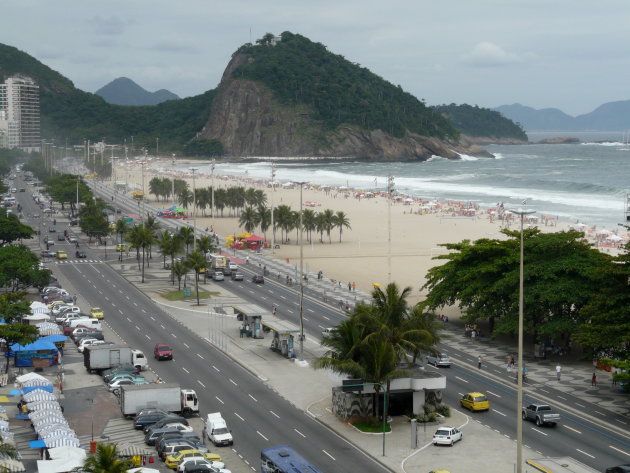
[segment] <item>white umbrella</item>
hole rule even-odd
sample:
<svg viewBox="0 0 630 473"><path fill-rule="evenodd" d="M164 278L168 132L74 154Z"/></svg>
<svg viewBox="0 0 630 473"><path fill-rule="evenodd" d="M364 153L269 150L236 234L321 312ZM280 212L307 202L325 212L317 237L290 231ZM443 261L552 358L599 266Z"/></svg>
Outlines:
<svg viewBox="0 0 630 473"><path fill-rule="evenodd" d="M623 238L617 235L614 235L614 234L607 237L606 236L606 240L611 241L617 242L623 240Z"/></svg>
<svg viewBox="0 0 630 473"><path fill-rule="evenodd" d="M27 381L37 379L47 380L48 379L34 372L31 372L26 374L16 377L16 382L21 384Z"/></svg>
<svg viewBox="0 0 630 473"><path fill-rule="evenodd" d="M80 447L80 441L75 437L60 437L58 438L45 440L46 448L53 448L65 446Z"/></svg>
<svg viewBox="0 0 630 473"><path fill-rule="evenodd" d="M35 390L28 393L23 394L22 397L26 402L33 402L45 400L57 400L56 396L52 393L42 390Z"/></svg>

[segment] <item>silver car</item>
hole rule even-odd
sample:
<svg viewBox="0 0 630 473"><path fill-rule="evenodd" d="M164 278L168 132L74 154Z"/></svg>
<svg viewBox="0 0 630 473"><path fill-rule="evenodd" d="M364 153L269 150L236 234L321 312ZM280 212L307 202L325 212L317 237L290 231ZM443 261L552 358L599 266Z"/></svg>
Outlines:
<svg viewBox="0 0 630 473"><path fill-rule="evenodd" d="M433 366L437 367L451 367L451 361L449 357L446 353L441 353L436 355L432 354L427 355L426 360L427 364L435 365Z"/></svg>

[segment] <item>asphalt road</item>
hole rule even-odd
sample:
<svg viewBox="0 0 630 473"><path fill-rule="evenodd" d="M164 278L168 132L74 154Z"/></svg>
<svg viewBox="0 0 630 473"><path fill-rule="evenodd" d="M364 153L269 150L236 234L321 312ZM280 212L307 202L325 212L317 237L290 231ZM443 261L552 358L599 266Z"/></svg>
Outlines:
<svg viewBox="0 0 630 473"><path fill-rule="evenodd" d="M155 343L169 343L174 347L176 355L173 362L152 363L161 379L197 389L200 398L202 413L220 410L233 430L236 449L254 469L258 469L259 449L272 445L290 443L324 471L378 471L383 468L374 462L268 389L258 380L204 340L176 322L105 264L71 264L57 266L89 303L104 308L108 322L129 344L150 354ZM558 426L541 428L524 421L524 443L547 456L571 456L595 468L627 462L630 448L628 436L579 414L578 404L586 413L601 412L601 408L580 400L568 399L566 394L549 389L542 399L535 395L525 395L524 402L537 401L550 403L561 412L562 420ZM514 387L495 380L465 361L471 355L448 348L453 358L464 361L441 371L448 379L445 400L455 407L462 393L479 390L488 394L492 407L488 413L473 413L473 418L510 437L515 436L516 394ZM225 281L231 291L249 301L264 307L278 305L278 316L299 323L296 289L268 279L266 284L258 285L248 282ZM308 336L320 337L322 328L336 325L344 316L338 311L306 296L304 307L305 330ZM29 193L18 195L27 215L40 210L31 209L33 202ZM601 417L605 422L614 423L616 414L605 411ZM56 240L54 248L72 247ZM42 219L41 230L47 230L48 221ZM88 252L88 260L95 253ZM181 223L167 222L173 226Z"/></svg>

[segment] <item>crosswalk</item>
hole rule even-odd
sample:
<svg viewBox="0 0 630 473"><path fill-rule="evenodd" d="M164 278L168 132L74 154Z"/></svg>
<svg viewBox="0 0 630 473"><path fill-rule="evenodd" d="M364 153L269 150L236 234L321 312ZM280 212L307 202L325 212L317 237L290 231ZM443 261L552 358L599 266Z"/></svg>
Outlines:
<svg viewBox="0 0 630 473"><path fill-rule="evenodd" d="M101 260L83 259L69 259L67 260L61 260L55 261L55 264L61 265L64 264L68 264L87 263L92 264L101 263L105 263Z"/></svg>

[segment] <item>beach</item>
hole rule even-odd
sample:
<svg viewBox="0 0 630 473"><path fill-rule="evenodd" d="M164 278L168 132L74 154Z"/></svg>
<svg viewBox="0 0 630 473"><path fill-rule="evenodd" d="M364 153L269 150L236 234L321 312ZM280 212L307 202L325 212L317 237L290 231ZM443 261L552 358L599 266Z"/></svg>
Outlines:
<svg viewBox="0 0 630 473"><path fill-rule="evenodd" d="M466 239L473 241L482 238L507 238L499 231L506 226L506 221L497 218L501 208L483 209L466 202L431 202L401 197L390 202L385 195L367 193L351 189L304 185L302 193L303 209L309 208L317 212L327 209L344 212L349 220L350 228L344 228L340 239L339 228L334 228L329 237L325 232L321 243L319 233L313 233L310 242L304 231L303 256L304 270L314 277L319 271L345 289L354 284L357 290L370 291L374 284L386 285L390 279L401 287L412 287L410 302L419 302L423 295L421 290L427 270L441 263L432 258L447 251L440 244L459 242ZM288 205L297 212L300 208L300 186L279 182L272 187L268 181L233 176L215 175L214 180L215 189L235 186L252 187L266 191L268 206ZM149 181L154 177L175 177L187 180L192 190L192 172L171 165L171 160L155 161L145 164L144 183L147 198L146 205L155 211L175 204L171 201L156 201L155 196L148 195ZM266 238L270 247L262 251L299 266L300 247L296 230L289 233L289 242L282 242L280 230L276 231L275 243L279 248L271 248L271 230L262 235L258 229L253 232ZM196 222L198 228L212 229L222 237L243 232L236 216L229 216L229 210L225 209L223 218L219 212L213 219L197 209ZM142 189L142 166L137 163L120 163L117 167L118 183L123 175L130 189ZM536 226L543 232L568 230L572 225L549 216L532 216L526 226ZM199 189L212 185L210 176L198 173L195 177L195 187ZM510 213L509 228L518 230L521 222ZM458 315L453 307L451 315Z"/></svg>

